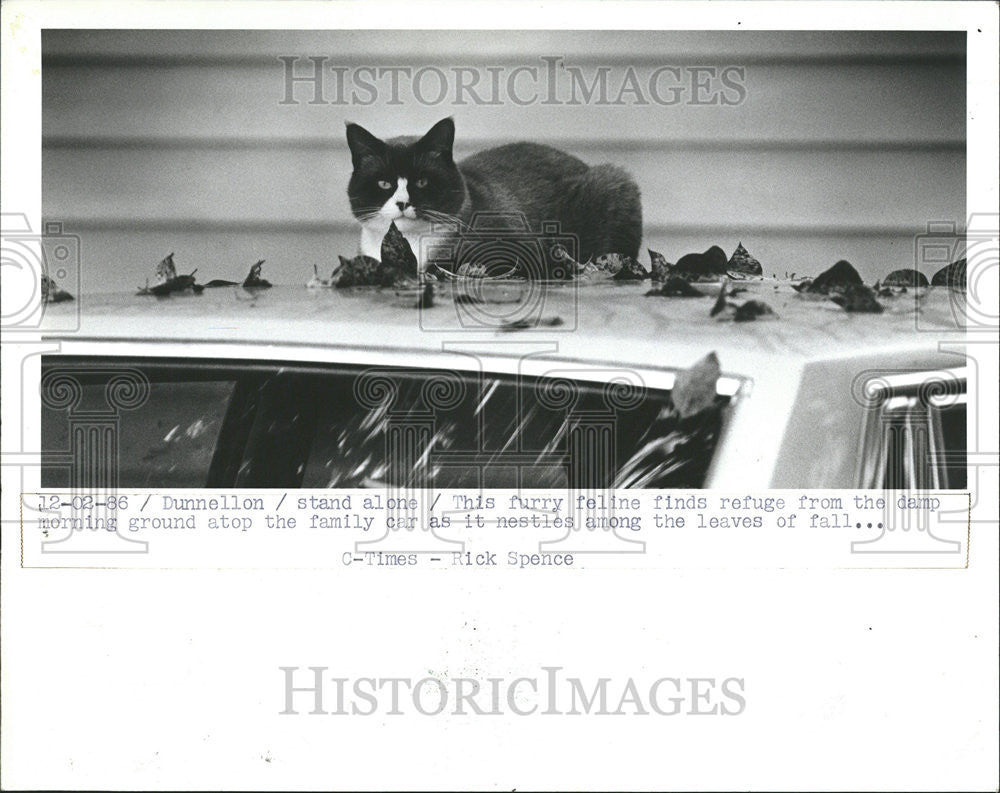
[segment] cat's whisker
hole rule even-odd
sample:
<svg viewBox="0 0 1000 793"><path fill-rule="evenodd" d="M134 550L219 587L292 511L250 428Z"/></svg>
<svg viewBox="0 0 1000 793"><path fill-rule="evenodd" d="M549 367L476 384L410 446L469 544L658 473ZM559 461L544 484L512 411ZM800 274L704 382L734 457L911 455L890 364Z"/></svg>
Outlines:
<svg viewBox="0 0 1000 793"><path fill-rule="evenodd" d="M372 210L355 212L355 216L358 221L362 223L365 223L374 219L378 218L381 214L380 210L377 208Z"/></svg>
<svg viewBox="0 0 1000 793"><path fill-rule="evenodd" d="M418 209L419 215L429 220L456 227L460 230L467 230L471 228L468 224L462 221L459 217L435 210L429 209Z"/></svg>

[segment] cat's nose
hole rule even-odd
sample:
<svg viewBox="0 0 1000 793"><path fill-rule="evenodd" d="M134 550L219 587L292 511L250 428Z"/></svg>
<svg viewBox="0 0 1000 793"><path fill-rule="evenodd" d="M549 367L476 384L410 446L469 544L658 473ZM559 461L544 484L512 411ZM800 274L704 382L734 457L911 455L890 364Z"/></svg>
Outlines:
<svg viewBox="0 0 1000 793"><path fill-rule="evenodd" d="M408 201L395 201L396 205L400 212L404 211L409 205L410 205Z"/></svg>

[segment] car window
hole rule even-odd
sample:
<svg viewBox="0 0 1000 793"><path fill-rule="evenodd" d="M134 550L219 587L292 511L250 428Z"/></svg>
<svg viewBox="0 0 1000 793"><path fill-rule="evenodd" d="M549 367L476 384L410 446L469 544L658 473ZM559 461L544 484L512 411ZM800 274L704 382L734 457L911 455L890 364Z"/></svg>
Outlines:
<svg viewBox="0 0 1000 793"><path fill-rule="evenodd" d="M146 393L139 406L122 408L107 404L108 375L95 374L79 367L63 368L57 364L49 369L49 374L63 372L78 379L79 399L72 405L63 405L53 398L51 379L48 394L43 384L42 415L42 437L43 459L41 478L43 486L72 488L75 484L96 485L106 480L108 465L117 465L119 487L201 487L205 484L235 380L207 381L159 380L145 384Z"/></svg>
<svg viewBox="0 0 1000 793"><path fill-rule="evenodd" d="M870 393L863 431L863 448L859 457L858 486L863 488L900 489L967 489L967 385L964 370L921 373L923 382L911 383L905 376L899 384L891 377L880 378L869 387Z"/></svg>
<svg viewBox="0 0 1000 793"><path fill-rule="evenodd" d="M668 391L560 376L532 378L442 370L270 364L106 359L91 362L83 387L85 400L99 400L117 367L141 372L148 381L148 397L141 405L119 411L119 486L276 488L280 487L564 487L702 487L716 444L727 400L720 397L715 408L682 421L673 409ZM47 455L68 449L78 417L70 408L53 404L53 373L67 361L54 357L43 360L43 445ZM55 487L72 480L74 463L46 466L42 484Z"/></svg>
<svg viewBox="0 0 1000 793"><path fill-rule="evenodd" d="M563 380L556 386L545 380L490 376L471 376L448 372L406 373L371 372L361 376L354 391L338 401L330 400L321 410L320 427L311 450L305 476L306 487L355 487L384 482L414 486L421 481L441 487L567 487L574 476L583 485L606 487L612 483L617 472L640 447L643 438L670 400L665 392L654 393L622 410L608 405L603 387L591 383ZM367 378L392 392L391 398L371 400L363 393Z"/></svg>
<svg viewBox="0 0 1000 793"><path fill-rule="evenodd" d="M963 490L967 488L967 404L963 403L942 407L937 410L937 421L939 422L942 445L946 453L941 464L943 479L940 487Z"/></svg>

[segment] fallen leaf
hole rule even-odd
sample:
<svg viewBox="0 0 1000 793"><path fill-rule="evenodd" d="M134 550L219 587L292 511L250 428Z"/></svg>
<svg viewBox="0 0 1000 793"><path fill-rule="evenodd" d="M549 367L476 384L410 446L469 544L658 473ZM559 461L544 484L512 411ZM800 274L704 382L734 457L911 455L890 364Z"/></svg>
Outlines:
<svg viewBox="0 0 1000 793"><path fill-rule="evenodd" d="M717 246L713 246L701 253L691 253L681 257L673 268L673 274L693 279L703 278L712 279L727 272L728 260L723 250Z"/></svg>
<svg viewBox="0 0 1000 793"><path fill-rule="evenodd" d="M671 395L671 401L682 418L692 416L716 404L717 383L721 374L720 364L715 352L711 352L688 369L677 373Z"/></svg>
<svg viewBox="0 0 1000 793"><path fill-rule="evenodd" d="M718 297L710 312L710 317L716 317L721 314L726 313L721 319L731 319L737 322L751 321L761 316L773 316L774 312L769 305L760 301L751 299L741 303L733 302L730 298L737 294L747 292L745 288L732 288L729 279L723 279Z"/></svg>
<svg viewBox="0 0 1000 793"><path fill-rule="evenodd" d="M398 273L395 268L384 267L377 259L364 255L359 255L349 259L340 255L340 265L334 272L331 277L340 275L334 285L336 289L360 286L392 286L397 279Z"/></svg>
<svg viewBox="0 0 1000 793"><path fill-rule="evenodd" d="M262 265L266 261L262 259L257 261L251 268L242 286L246 288L268 288L273 285L265 279L261 278L261 273Z"/></svg>
<svg viewBox="0 0 1000 793"><path fill-rule="evenodd" d="M500 332L508 332L529 329L539 327L556 327L564 324L562 318L557 316L551 316L553 317L541 318L536 322L532 322L526 319L502 322L498 329Z"/></svg>
<svg viewBox="0 0 1000 793"><path fill-rule="evenodd" d="M757 317L768 316L774 316L775 312L765 302L754 300L749 300L736 307L733 318L735 322L754 321Z"/></svg>
<svg viewBox="0 0 1000 793"><path fill-rule="evenodd" d="M73 296L68 292L60 288L54 280L45 275L41 275L41 299L43 303L49 304L53 304L70 301L74 300Z"/></svg>
<svg viewBox="0 0 1000 793"><path fill-rule="evenodd" d="M607 253L593 258L593 265L598 269L613 275L617 274L624 265L626 257L621 254L615 253Z"/></svg>
<svg viewBox="0 0 1000 793"><path fill-rule="evenodd" d="M928 287L930 284L926 276L922 273L915 269L901 269L890 272L882 282L882 286L893 287Z"/></svg>
<svg viewBox="0 0 1000 793"><path fill-rule="evenodd" d="M574 275L578 280L590 282L606 281L613 278L613 274L594 263L589 261L579 266Z"/></svg>
<svg viewBox="0 0 1000 793"><path fill-rule="evenodd" d="M640 263L631 257L623 257L623 265L612 278L614 281L640 281L650 278L650 275Z"/></svg>
<svg viewBox="0 0 1000 793"><path fill-rule="evenodd" d="M966 259L963 258L939 270L932 276L931 283L932 286L946 286L966 290Z"/></svg>
<svg viewBox="0 0 1000 793"><path fill-rule="evenodd" d="M172 252L158 263L155 273L158 284L162 284L172 280L177 276L175 265L173 261L174 252Z"/></svg>
<svg viewBox="0 0 1000 793"><path fill-rule="evenodd" d="M762 267L760 262L750 254L740 242L727 263L727 271L748 275L753 275L758 276L762 275Z"/></svg>
<svg viewBox="0 0 1000 793"><path fill-rule="evenodd" d="M618 253L606 253L595 258L594 264L598 270L610 274L613 280L620 281L642 280L648 278L649 274L642 265L630 256Z"/></svg>
<svg viewBox="0 0 1000 793"><path fill-rule="evenodd" d="M882 313L884 308L876 299L872 289L862 284L856 284L830 295L829 299L842 307L845 311L857 313Z"/></svg>
<svg viewBox="0 0 1000 793"><path fill-rule="evenodd" d="M845 289L852 286L863 284L863 280L851 263L845 260L840 260L806 285L800 287L800 292L803 288L806 292L813 293L827 294L832 291Z"/></svg>
<svg viewBox="0 0 1000 793"><path fill-rule="evenodd" d="M197 268L189 274L177 276L173 258L173 252L158 263L155 273L157 281L153 286L149 286L148 281L145 287L139 288L137 294L144 296L151 295L161 297L176 293L200 294L205 287L195 282L195 275Z"/></svg>
<svg viewBox="0 0 1000 793"><path fill-rule="evenodd" d="M660 282L666 282L674 265L668 262L662 254L651 249L647 249L650 257L651 265L651 277L653 281Z"/></svg>
<svg viewBox="0 0 1000 793"><path fill-rule="evenodd" d="M408 242L393 222L382 241L381 250L381 261L384 266L397 269L402 275L416 278L418 274L418 263L415 255Z"/></svg>
<svg viewBox="0 0 1000 793"><path fill-rule="evenodd" d="M645 296L650 297L654 296L665 297L701 297L705 294L693 286L684 278L671 275L668 279L661 287L652 289L646 292Z"/></svg>
<svg viewBox="0 0 1000 793"><path fill-rule="evenodd" d="M328 279L323 279L318 276L318 267L314 263L313 268L313 277L307 282L306 287L311 289L324 288L329 288L333 285L332 278Z"/></svg>

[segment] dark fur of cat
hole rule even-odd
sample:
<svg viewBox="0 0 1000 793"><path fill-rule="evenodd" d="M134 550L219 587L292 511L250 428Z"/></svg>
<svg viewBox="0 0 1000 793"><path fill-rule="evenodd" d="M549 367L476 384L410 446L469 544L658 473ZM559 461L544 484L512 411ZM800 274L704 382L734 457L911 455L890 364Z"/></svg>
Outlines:
<svg viewBox="0 0 1000 793"><path fill-rule="evenodd" d="M458 228L465 238L477 239L470 226L507 229L491 237L511 236L510 265L525 255L512 241L528 237L542 241L545 261L523 270L529 275L549 278L559 265L551 255L550 234L542 234L543 223L553 221L559 224L557 239L569 236L577 241L575 255L580 262L605 253L621 253L637 258L642 235L640 190L629 174L614 165L591 166L555 148L532 143L516 143L485 150L455 164L452 155L455 132L453 119L445 118L433 126L422 138L404 137L382 141L357 124L347 124L347 137L354 169L347 189L353 214L362 224L361 253L379 258L382 238L393 221L406 237L424 269L429 248L426 235L443 227ZM531 233L523 231L524 217Z"/></svg>

